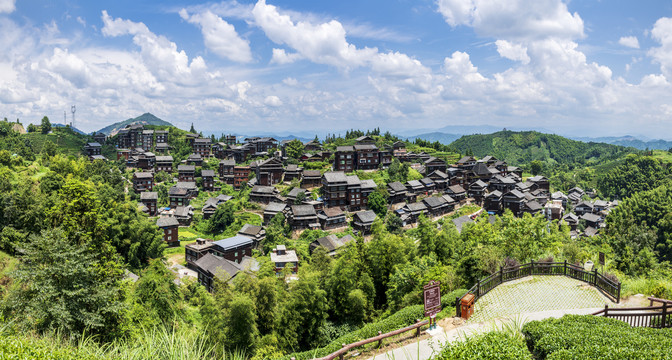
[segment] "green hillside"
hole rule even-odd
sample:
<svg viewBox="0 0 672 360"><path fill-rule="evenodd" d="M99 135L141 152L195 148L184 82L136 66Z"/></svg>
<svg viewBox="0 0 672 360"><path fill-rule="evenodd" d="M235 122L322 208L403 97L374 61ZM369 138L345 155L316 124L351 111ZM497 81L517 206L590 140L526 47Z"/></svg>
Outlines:
<svg viewBox="0 0 672 360"><path fill-rule="evenodd" d="M128 119L124 121L119 122L112 124L97 131L99 133L103 133L107 135L115 134L121 129L128 125L135 124L153 125L164 126L172 126L172 124L157 117L150 113L146 113L134 118Z"/></svg>
<svg viewBox="0 0 672 360"><path fill-rule="evenodd" d="M517 132L511 131L502 131L490 134L465 135L450 144L462 153L471 153L475 156L480 157L491 155L499 159L505 159L509 164L518 165L528 163L535 160L551 163L570 164L593 164L605 160L615 159L627 153L636 151L634 149L610 144L575 141L561 136L541 133L534 131Z"/></svg>
<svg viewBox="0 0 672 360"><path fill-rule="evenodd" d="M81 154L83 147L90 139L88 136L76 133L68 128L61 127L59 128L54 128L51 134L43 134L39 132L33 132L20 135L28 140L35 154L41 152L46 141L48 140L55 144L59 152L68 155L77 155Z"/></svg>

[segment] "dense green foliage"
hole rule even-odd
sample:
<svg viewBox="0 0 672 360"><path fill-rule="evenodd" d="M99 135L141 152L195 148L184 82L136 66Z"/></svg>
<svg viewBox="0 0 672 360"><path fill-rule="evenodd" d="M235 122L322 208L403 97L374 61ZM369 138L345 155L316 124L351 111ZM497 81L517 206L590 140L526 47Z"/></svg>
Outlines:
<svg viewBox="0 0 672 360"><path fill-rule="evenodd" d="M629 197L639 192L653 189L665 182L669 182L672 168L663 162L652 157L636 155L632 154L627 156L622 164L599 176L597 184L602 194L608 198L624 198Z"/></svg>
<svg viewBox="0 0 672 360"><path fill-rule="evenodd" d="M558 135L546 134L533 131L520 132L508 131L501 131L496 133L463 136L450 145L463 153L470 151L477 157L482 157L489 155L505 160L510 164L517 165L528 164L535 160L551 164L557 163L564 164L587 164L615 158L627 152L627 149L619 146L601 143L587 143L571 140Z"/></svg>
<svg viewBox="0 0 672 360"><path fill-rule="evenodd" d="M528 347L537 359L672 359L672 329L633 328L626 323L619 320L592 316L567 315L559 319L551 319L531 322L524 325L522 330L527 339Z"/></svg>
<svg viewBox="0 0 672 360"><path fill-rule="evenodd" d="M607 218L607 228L608 240L616 254L616 260L618 268L627 273L636 270L631 267L646 257L652 257L654 251L657 255L658 259L662 261L672 261L672 186L664 185L652 190L640 192L624 200L617 208L613 210Z"/></svg>
<svg viewBox="0 0 672 360"><path fill-rule="evenodd" d="M436 358L440 360L470 360L474 359L493 360L514 360L523 359L527 360L531 359L524 340L519 337L512 336L502 332L490 332L485 334L473 336L464 341L460 341L447 344Z"/></svg>
<svg viewBox="0 0 672 360"><path fill-rule="evenodd" d="M384 319L377 322L368 324L360 329L347 334L335 339L327 345L323 347L299 353L294 353L281 358L284 360L289 360L292 356L297 360L302 360L311 359L315 357L322 357L334 352L342 347L342 344L349 344L378 335L378 331L385 333L391 331L413 324L418 319L423 317L425 308L421 305L415 305L403 309L392 315Z"/></svg>

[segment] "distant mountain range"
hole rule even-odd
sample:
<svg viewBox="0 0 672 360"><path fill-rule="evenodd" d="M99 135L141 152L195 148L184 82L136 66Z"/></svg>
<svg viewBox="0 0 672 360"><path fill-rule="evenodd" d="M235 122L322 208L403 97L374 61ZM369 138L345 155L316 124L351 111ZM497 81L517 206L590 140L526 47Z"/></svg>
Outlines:
<svg viewBox="0 0 672 360"><path fill-rule="evenodd" d="M166 126L172 126L172 124L157 117L150 113L146 113L137 117L118 122L105 127L97 131L97 133L103 133L109 136L115 135L118 131L122 129L128 125L137 124L149 125Z"/></svg>
<svg viewBox="0 0 672 360"><path fill-rule="evenodd" d="M413 141L418 138L427 141L433 142L437 141L443 144L449 144L458 139L463 135L445 133L441 132L430 132L432 133L427 133L411 136L406 137L398 135L397 136L403 139L407 139L409 141Z"/></svg>
<svg viewBox="0 0 672 360"><path fill-rule="evenodd" d="M624 146L627 147L633 147L640 150L650 149L651 150L657 149L662 150L667 150L672 148L672 141L668 141L659 139L644 139L629 135L625 136L619 137L600 137L596 138L580 137L572 137L572 139L587 142L598 142Z"/></svg>

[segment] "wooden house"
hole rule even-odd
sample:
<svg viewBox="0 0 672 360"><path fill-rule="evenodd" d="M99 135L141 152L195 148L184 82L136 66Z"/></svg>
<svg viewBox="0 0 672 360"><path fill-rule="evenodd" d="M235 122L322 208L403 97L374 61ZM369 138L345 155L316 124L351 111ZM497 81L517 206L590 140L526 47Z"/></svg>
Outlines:
<svg viewBox="0 0 672 360"><path fill-rule="evenodd" d="M304 170L301 183L301 188L311 188L320 186L321 181L322 177L320 170Z"/></svg>
<svg viewBox="0 0 672 360"><path fill-rule="evenodd" d="M178 181L183 182L195 182L195 166L193 165L178 165Z"/></svg>
<svg viewBox="0 0 672 360"><path fill-rule="evenodd" d="M147 213L151 216L156 216L157 212L158 192L146 191L140 194L140 200L143 205L147 208Z"/></svg>
<svg viewBox="0 0 672 360"><path fill-rule="evenodd" d="M172 156L156 156L155 169L156 172L162 171L166 172L171 173L173 169L173 162L174 160Z"/></svg>
<svg viewBox="0 0 672 360"><path fill-rule="evenodd" d="M213 170L202 170L201 172L202 182L202 186L205 192L206 191L214 191L215 177L215 171Z"/></svg>
<svg viewBox="0 0 672 360"><path fill-rule="evenodd" d="M149 172L136 172L133 176L133 187L136 193L137 192L152 191L153 187L153 181L154 177L153 173Z"/></svg>
<svg viewBox="0 0 672 360"><path fill-rule="evenodd" d="M302 229L315 229L320 227L318 219L317 214L313 206L309 205L291 205L290 210L288 222L293 230Z"/></svg>
<svg viewBox="0 0 672 360"><path fill-rule="evenodd" d="M330 208L324 208L317 211L318 220L323 230L328 230L336 228L347 226L345 213L338 207L332 207Z"/></svg>
<svg viewBox="0 0 672 360"><path fill-rule="evenodd" d="M193 153L199 154L202 158L206 158L210 156L211 148L211 144L212 142L210 138L197 138L193 140L192 149Z"/></svg>
<svg viewBox="0 0 672 360"><path fill-rule="evenodd" d="M270 186L280 183L282 180L284 172L282 161L274 157L272 157L258 164L256 169L257 185Z"/></svg>
<svg viewBox="0 0 672 360"><path fill-rule="evenodd" d="M372 210L368 210L364 211L358 212L353 215L352 226L355 229L359 231L363 234L368 234L371 232L371 228L377 216Z"/></svg>
<svg viewBox="0 0 672 360"><path fill-rule="evenodd" d="M288 266L291 270L292 274L296 274L298 272L298 268L299 262L298 257L295 251L286 249L285 245L277 245L270 255L271 261L274 265L276 274L280 274Z"/></svg>
<svg viewBox="0 0 672 360"><path fill-rule="evenodd" d="M269 224L272 218L279 213L285 213L289 208L287 204L285 203L274 202L270 202L264 210L263 217L263 221L265 225Z"/></svg>
<svg viewBox="0 0 672 360"><path fill-rule="evenodd" d="M158 219L156 223L157 227L164 231L163 240L170 246L179 246L179 242L178 233L179 224L178 220L174 217L170 216L163 216Z"/></svg>
<svg viewBox="0 0 672 360"><path fill-rule="evenodd" d="M249 196L250 201L260 203L267 204L270 202L274 201L279 193L275 187L269 186L263 186L257 185L253 187L253 188Z"/></svg>

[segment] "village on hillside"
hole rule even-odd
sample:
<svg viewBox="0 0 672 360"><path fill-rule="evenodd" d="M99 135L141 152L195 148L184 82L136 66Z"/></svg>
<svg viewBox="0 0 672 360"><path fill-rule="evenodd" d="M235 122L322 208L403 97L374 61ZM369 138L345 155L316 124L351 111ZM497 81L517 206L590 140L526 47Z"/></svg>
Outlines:
<svg viewBox="0 0 672 360"><path fill-rule="evenodd" d="M353 234L366 237L378 215L368 204L373 192L385 194L385 208L398 217L402 227L413 228L421 214L434 220L450 215L466 205L472 206L474 211L452 219L458 230L484 212L491 216L510 211L516 216L542 214L549 220L569 226L572 238L598 236L606 216L619 202L594 199L595 192L575 187L566 194L559 191L551 193L548 179L541 175L524 178L522 169L507 164L506 160L488 156L478 159L473 156L464 156L452 163L424 152L407 151L407 143L399 140L377 141L374 137L365 135L356 138L353 145L325 146L316 139L305 143L294 140L278 141L271 137L248 137L239 142L235 135L222 136L221 142L189 132L169 140L169 131L148 129L141 124L128 125L111 138L99 133L93 136L96 142L85 144L84 151L92 161L106 159L102 154L103 143L114 145L117 160L123 160L132 175L128 179L138 197L141 210L156 220L156 226L162 230L164 242L169 246L180 246L180 230L190 226L196 213L204 220L210 219L220 206L235 197L221 190L224 186L235 191L248 190L249 202L259 204L256 214L262 219L260 224L246 224L233 236L218 240L199 238L184 244L184 260L171 268L180 278L187 276L196 278L211 291L213 278L218 275L228 281L240 271L254 271L260 266L252 256L252 251L261 249L267 226L276 215L281 214L296 237L305 229L319 229L335 233L350 229ZM300 265L296 251L280 245L267 253L278 275L287 267L295 276ZM393 161L407 166L419 174L418 179L405 181L373 181L371 174L390 167ZM354 239L352 235L338 236L333 234L314 240L309 250L322 246L333 256L338 249ZM190 153L186 159L178 162L171 155L171 148L187 146ZM157 190L157 184L170 184L162 197ZM192 202L197 196L206 200ZM357 173L369 177L361 180Z"/></svg>

